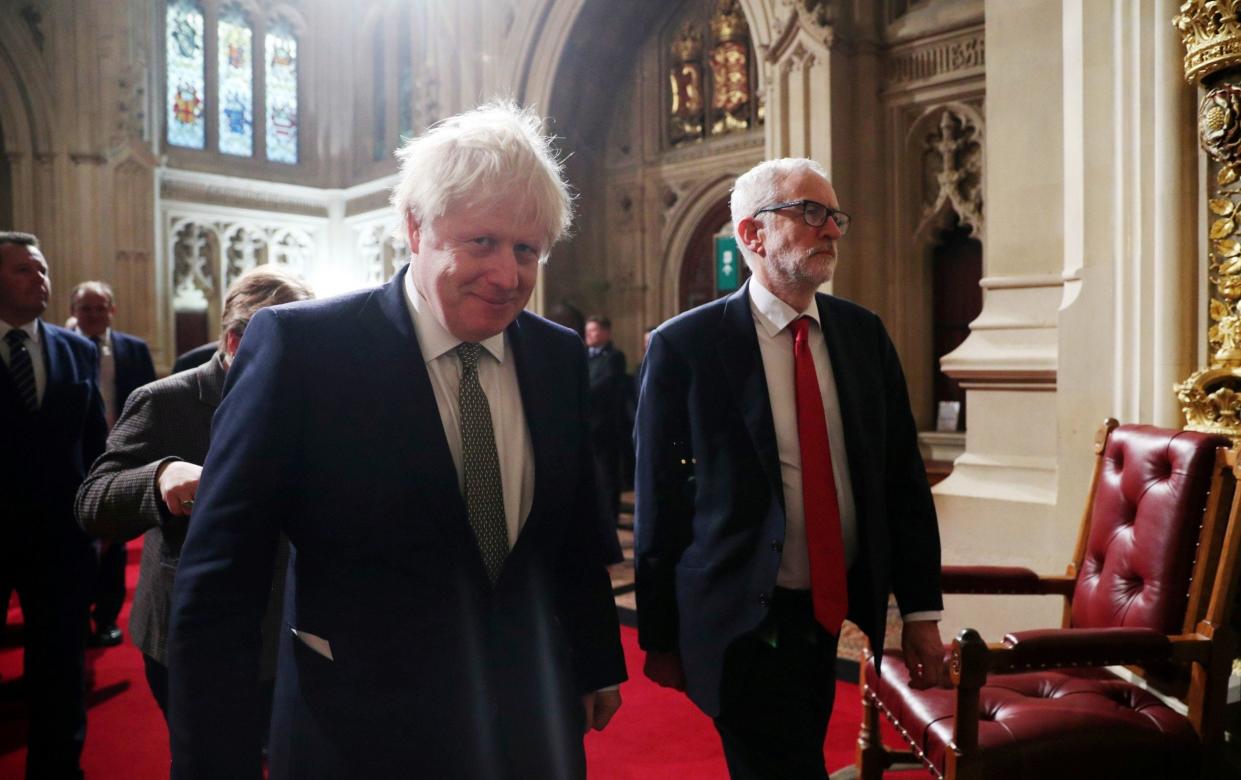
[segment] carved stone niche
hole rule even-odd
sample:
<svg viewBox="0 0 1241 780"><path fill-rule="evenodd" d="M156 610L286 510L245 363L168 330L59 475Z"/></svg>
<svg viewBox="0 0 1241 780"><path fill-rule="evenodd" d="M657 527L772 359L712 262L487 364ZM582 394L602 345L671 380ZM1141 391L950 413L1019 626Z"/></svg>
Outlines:
<svg viewBox="0 0 1241 780"><path fill-rule="evenodd" d="M970 227L970 237L979 238L983 237L983 130L978 121L964 112L946 106L940 113L936 128L925 135L922 151L922 212L916 235L923 237L947 206L957 215L961 225Z"/></svg>

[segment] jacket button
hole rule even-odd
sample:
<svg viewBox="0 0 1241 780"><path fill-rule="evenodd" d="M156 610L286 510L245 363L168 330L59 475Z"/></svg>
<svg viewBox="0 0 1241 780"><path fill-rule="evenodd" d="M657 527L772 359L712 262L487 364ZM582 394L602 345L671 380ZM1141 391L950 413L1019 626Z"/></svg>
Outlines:
<svg viewBox="0 0 1241 780"><path fill-rule="evenodd" d="M759 603L761 607L766 608L770 607L770 599L766 593L761 593L759 596Z"/></svg>
<svg viewBox="0 0 1241 780"><path fill-rule="evenodd" d="M771 543L771 547L772 551L778 553L782 553L783 545L779 540L773 540Z"/></svg>

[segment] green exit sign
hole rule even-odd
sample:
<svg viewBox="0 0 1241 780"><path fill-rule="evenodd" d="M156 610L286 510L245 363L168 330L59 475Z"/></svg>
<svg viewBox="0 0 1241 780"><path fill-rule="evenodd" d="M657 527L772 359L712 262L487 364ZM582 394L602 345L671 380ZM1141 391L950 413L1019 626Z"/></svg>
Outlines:
<svg viewBox="0 0 1241 780"><path fill-rule="evenodd" d="M716 289L717 293L722 293L734 291L739 288L741 277L741 266L743 261L738 249L737 243L734 237L717 236L714 243L715 247Z"/></svg>

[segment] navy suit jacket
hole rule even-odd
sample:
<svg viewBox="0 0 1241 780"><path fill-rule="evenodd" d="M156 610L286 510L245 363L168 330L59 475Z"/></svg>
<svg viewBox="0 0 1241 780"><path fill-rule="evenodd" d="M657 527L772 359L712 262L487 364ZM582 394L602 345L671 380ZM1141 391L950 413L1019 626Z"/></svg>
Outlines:
<svg viewBox="0 0 1241 780"><path fill-rule="evenodd" d="M151 355L147 343L138 337L113 330L111 336L115 373L115 386L118 417L132 391L155 380L156 376Z"/></svg>
<svg viewBox="0 0 1241 780"><path fill-rule="evenodd" d="M0 363L0 426L7 444L0 448L0 499L4 506L2 543L11 549L31 551L31 544L59 552L88 548L89 538L77 527L73 513L74 496L91 463L104 449L107 428L97 381L97 350L90 341L70 331L39 320L39 325L47 382L41 406L35 413L24 411L9 373Z"/></svg>
<svg viewBox="0 0 1241 780"><path fill-rule="evenodd" d="M285 633L278 668L271 754L272 777L502 777L515 762L540 766L529 776L562 777L558 762L581 765L582 694L620 682L625 674L615 607L599 543L587 425L587 384L584 348L576 334L523 311L507 330L536 461L533 507L494 587L489 583L472 533L429 377L403 296L403 271L383 288L336 298L265 308L252 320L228 376L174 588L169 657L174 778L258 778L260 749L240 715L250 711L257 671L259 628L279 531L286 531L292 546L285 610L286 624L329 641L332 661Z"/></svg>
<svg viewBox="0 0 1241 780"><path fill-rule="evenodd" d="M731 642L763 621L775 584L785 532L784 495L770 400L746 284L738 292L672 319L654 332L644 363L637 422L636 527L637 602L640 646L649 651L679 651L686 674L688 695L709 715L718 715L724 653ZM935 512L918 448L905 383L894 348L878 316L848 301L818 293L817 300L841 408L860 539L859 553L849 573L849 618L867 634L873 648L882 648L889 591L894 592L903 613L942 609L939 540Z"/></svg>

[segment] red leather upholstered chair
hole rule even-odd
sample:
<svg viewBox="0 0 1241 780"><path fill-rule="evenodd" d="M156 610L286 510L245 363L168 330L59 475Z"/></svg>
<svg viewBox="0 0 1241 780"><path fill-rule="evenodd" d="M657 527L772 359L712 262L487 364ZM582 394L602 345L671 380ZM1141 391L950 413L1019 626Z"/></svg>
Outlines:
<svg viewBox="0 0 1241 780"><path fill-rule="evenodd" d="M895 761L921 761L935 778L994 780L1223 777L1211 770L1220 743L1227 682L1236 646L1228 618L1235 596L1241 530L1238 526L1237 453L1223 437L1143 426L1121 426L1109 419L1096 437L1096 466L1076 551L1066 576L1041 577L1027 569L1000 567L944 567L945 592L1060 595L1066 600L1063 628L1012 633L990 646L971 628L961 632L951 646L951 689L913 690L898 651L887 651L880 677L871 658L862 668L863 725L857 746L861 778L875 780ZM1189 715L1181 715L1157 696L1106 669L1123 664L1144 677L1176 680ZM911 749L901 752L885 750L879 739L879 714L889 718Z"/></svg>

